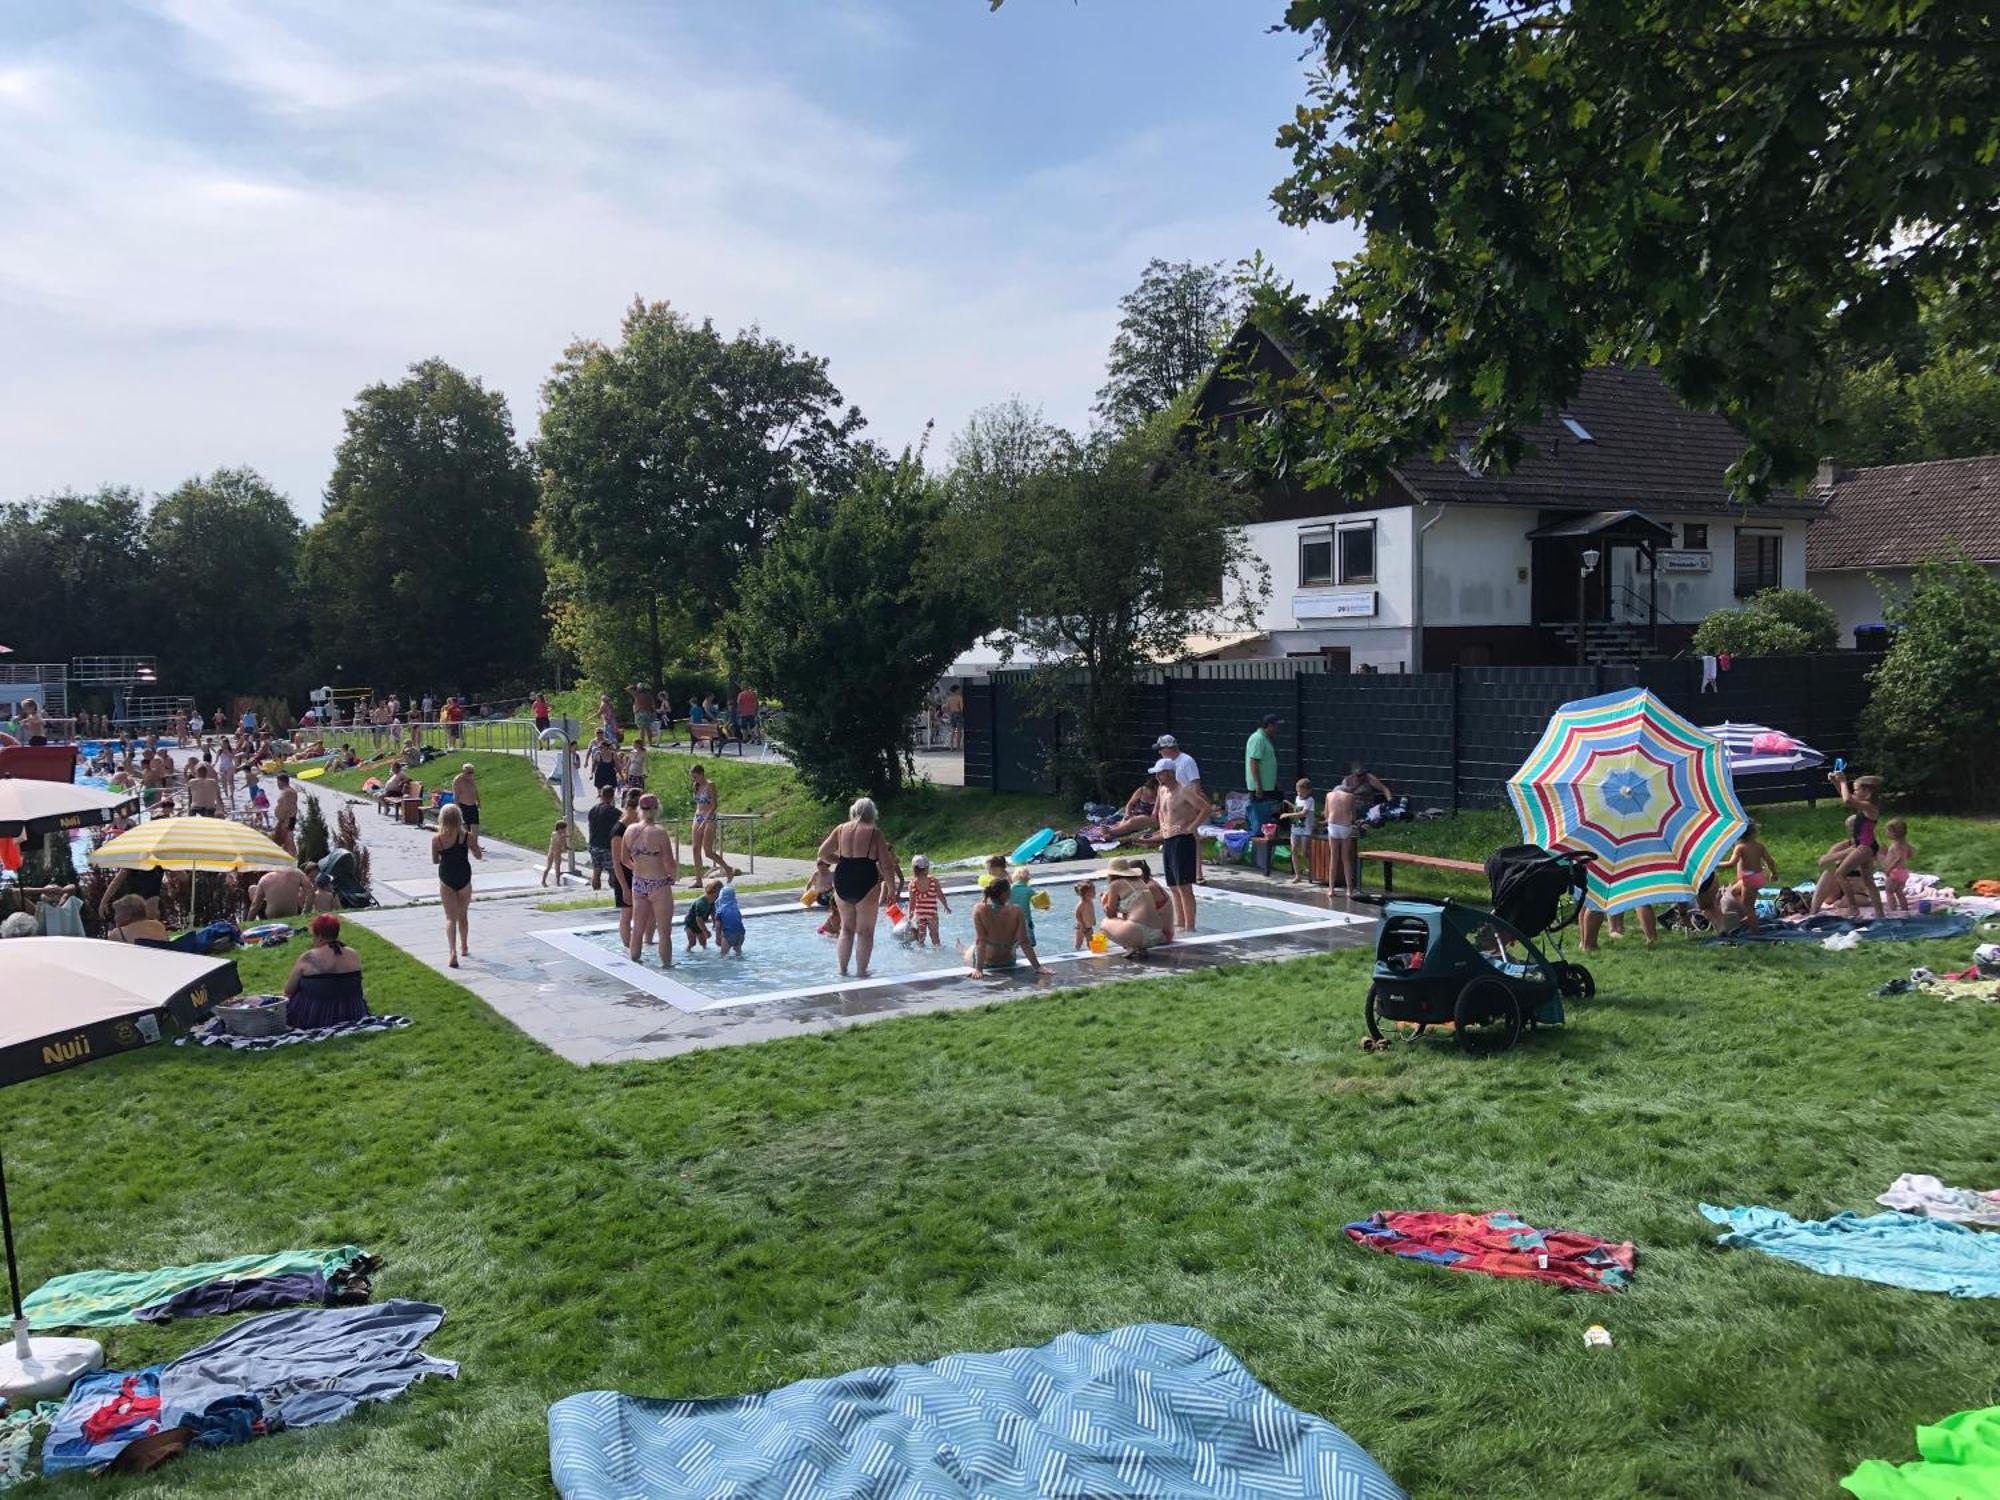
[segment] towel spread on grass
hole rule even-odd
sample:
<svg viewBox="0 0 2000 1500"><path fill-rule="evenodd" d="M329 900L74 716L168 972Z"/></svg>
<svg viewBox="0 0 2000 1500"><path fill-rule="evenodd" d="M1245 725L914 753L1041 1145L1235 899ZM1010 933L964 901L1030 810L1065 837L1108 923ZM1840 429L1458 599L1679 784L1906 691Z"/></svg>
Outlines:
<svg viewBox="0 0 2000 1500"><path fill-rule="evenodd" d="M1985 1235L1959 1224L1894 1211L1865 1216L1845 1211L1822 1221L1802 1221L1769 1207L1743 1206L1726 1209L1703 1203L1699 1210L1713 1222L1730 1226L1718 1239L1724 1245L1756 1249L1826 1275L1843 1275L1921 1291L1942 1291L1958 1297L2000 1297L2000 1237Z"/></svg>
<svg viewBox="0 0 2000 1500"><path fill-rule="evenodd" d="M1989 1500L2000 1495L2000 1406L1957 1413L1941 1422L1916 1429L1916 1446L1924 1461L1897 1465L1881 1460L1866 1460L1841 1482L1841 1487L1862 1500Z"/></svg>
<svg viewBox="0 0 2000 1500"><path fill-rule="evenodd" d="M78 1381L56 1417L41 1458L45 1473L105 1468L135 1441L172 1428L189 1428L194 1446L216 1448L289 1427L317 1426L342 1419L362 1401L388 1401L427 1375L456 1376L458 1365L422 1354L419 1346L444 1320L443 1308L407 1300L366 1307L298 1310L250 1319L178 1360L133 1371L97 1371Z"/></svg>
<svg viewBox="0 0 2000 1500"><path fill-rule="evenodd" d="M90 1270L54 1277L26 1297L23 1310L33 1328L43 1330L165 1321L171 1317L296 1304L305 1301L332 1302L367 1297L366 1275L379 1263L357 1246L290 1250L139 1272Z"/></svg>
<svg viewBox="0 0 2000 1500"><path fill-rule="evenodd" d="M1609 1292L1625 1288L1635 1271L1635 1247L1629 1242L1616 1244L1573 1230L1541 1230L1510 1213L1383 1212L1344 1227L1348 1236L1362 1246L1452 1269L1504 1277L1525 1277L1580 1289Z"/></svg>
<svg viewBox="0 0 2000 1500"><path fill-rule="evenodd" d="M267 1036L249 1037L230 1034L219 1022L210 1022L174 1038L175 1045L193 1045L243 1051L266 1051L293 1045L317 1043L349 1036L376 1033L405 1028L412 1024L410 1018L399 1015L371 1015L355 1021L319 1028L293 1029Z"/></svg>
<svg viewBox="0 0 2000 1500"><path fill-rule="evenodd" d="M767 1393L707 1400L647 1399L603 1390L569 1396L549 1408L550 1452L554 1483L563 1500L695 1500L715 1496L981 1497L985 1500L1084 1495L1283 1496L1296 1500L1399 1500L1403 1493L1373 1459L1339 1428L1281 1402L1211 1335L1186 1327L1142 1323L1097 1334L1067 1333L1040 1347L948 1355L932 1363L876 1367L833 1378L807 1380Z"/></svg>
<svg viewBox="0 0 2000 1500"><path fill-rule="evenodd" d="M1701 946L1736 945L1747 943L1803 943L1824 944L1828 938L1853 934L1862 942L1921 940L1957 937L1972 931L1976 920L1968 913L1934 912L1898 917L1887 917L1859 924L1824 913L1795 922L1763 923L1754 933L1741 927L1727 935L1705 939Z"/></svg>
<svg viewBox="0 0 2000 1500"><path fill-rule="evenodd" d="M2000 1227L2000 1189L1983 1191L1947 1185L1932 1175L1904 1173L1875 1201L1890 1208L1935 1219L1988 1227Z"/></svg>

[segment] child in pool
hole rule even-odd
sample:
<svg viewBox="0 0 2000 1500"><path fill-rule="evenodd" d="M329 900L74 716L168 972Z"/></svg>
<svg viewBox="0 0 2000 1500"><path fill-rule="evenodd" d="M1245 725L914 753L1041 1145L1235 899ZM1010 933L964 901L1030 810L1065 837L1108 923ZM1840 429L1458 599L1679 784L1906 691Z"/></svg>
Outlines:
<svg viewBox="0 0 2000 1500"><path fill-rule="evenodd" d="M1911 909L1906 892L1910 864L1916 854L1907 839L1907 824L1902 818L1883 822L1882 828L1889 841L1882 850L1880 860L1884 874L1884 893L1887 910L1907 915Z"/></svg>
<svg viewBox="0 0 2000 1500"><path fill-rule="evenodd" d="M725 882L710 881L711 885L717 887L713 896L715 916L715 935L718 955L742 959L746 929L732 879Z"/></svg>
<svg viewBox="0 0 2000 1500"><path fill-rule="evenodd" d="M809 878L801 899L801 905L822 907L828 915L816 931L820 934L838 938L841 931L841 918L839 910L833 899L832 866L824 859L816 860L814 872Z"/></svg>
<svg viewBox="0 0 2000 1500"><path fill-rule="evenodd" d="M544 868L541 874L540 884L547 885L553 873L559 887L561 883L561 859L568 850L570 829L567 821L557 820L549 840Z"/></svg>
<svg viewBox="0 0 2000 1500"><path fill-rule="evenodd" d="M690 903L683 918L686 951L691 953L697 945L706 948L709 943L716 899L722 887L721 880L711 879L705 885L703 894Z"/></svg>
<svg viewBox="0 0 2000 1500"><path fill-rule="evenodd" d="M926 941L933 947L941 947L939 911L950 912L950 907L937 878L932 874L928 856L920 854L913 859L911 878L908 885L910 912L908 920L915 935L912 941L920 945Z"/></svg>
<svg viewBox="0 0 2000 1500"><path fill-rule="evenodd" d="M1036 941L1034 915L1035 894L1031 888L1028 867L1015 865L1010 872L1005 871L1004 862L1001 878L1010 880L1010 900L1024 912L1030 944Z"/></svg>
<svg viewBox="0 0 2000 1500"><path fill-rule="evenodd" d="M1074 888L1077 901L1074 918L1075 922L1075 947L1080 950L1087 949L1092 935L1097 925L1097 908L1095 884L1087 880L1078 883Z"/></svg>
<svg viewBox="0 0 2000 1500"><path fill-rule="evenodd" d="M996 880L1009 878L1006 856L995 854L988 857L985 863L985 873L978 883L982 890Z"/></svg>

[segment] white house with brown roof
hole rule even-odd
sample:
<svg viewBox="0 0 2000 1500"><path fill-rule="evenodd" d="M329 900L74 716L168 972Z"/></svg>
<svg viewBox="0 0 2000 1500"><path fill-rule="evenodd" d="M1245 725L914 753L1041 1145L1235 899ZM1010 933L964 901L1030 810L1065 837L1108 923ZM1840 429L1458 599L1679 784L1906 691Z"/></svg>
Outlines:
<svg viewBox="0 0 2000 1500"><path fill-rule="evenodd" d="M1686 408L1651 369L1588 370L1570 405L1525 431L1532 450L1510 474L1485 476L1467 464L1425 457L1399 463L1375 495L1348 496L1282 481L1265 486L1246 540L1269 571L1270 593L1252 634L1222 643L1209 654L1243 657L1326 656L1341 669L1399 672L1465 665L1521 665L1630 660L1684 649L1700 619L1769 586L1805 587L1808 524L1820 511L1819 497L1778 496L1749 512L1731 498L1725 473L1747 446L1727 418ZM1247 325L1196 397L1195 419L1226 424L1257 415L1242 368L1288 375L1293 363L1279 343Z"/></svg>
<svg viewBox="0 0 2000 1500"><path fill-rule="evenodd" d="M1882 622L1888 597L1907 591L1915 565L1954 543L1991 570L2000 572L2000 454L1844 470L1824 461L1811 494L1826 504L1822 519L1811 529L1807 544L1807 586L1840 615L1843 644L1854 645L1854 628Z"/></svg>

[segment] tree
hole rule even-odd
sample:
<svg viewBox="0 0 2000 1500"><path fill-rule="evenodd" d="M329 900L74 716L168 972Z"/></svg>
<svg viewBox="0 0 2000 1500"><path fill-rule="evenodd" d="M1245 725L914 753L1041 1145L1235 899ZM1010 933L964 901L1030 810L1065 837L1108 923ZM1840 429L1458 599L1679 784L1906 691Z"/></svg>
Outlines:
<svg viewBox="0 0 2000 1500"><path fill-rule="evenodd" d="M147 564L163 598L154 625L154 647L161 660L163 686L209 704L227 694L271 692L298 662L301 627L297 572L302 525L288 502L252 469L220 469L208 476L192 478L154 502L143 529Z"/></svg>
<svg viewBox="0 0 2000 1500"><path fill-rule="evenodd" d="M909 453L894 465L871 465L849 492L834 499L804 494L744 581L736 624L750 681L785 705L779 736L806 788L822 800L842 802L860 790L880 799L901 785L908 768L909 725L931 687L988 623L974 594L942 580L932 564L944 547L945 504L939 483L926 475L919 459Z"/></svg>
<svg viewBox="0 0 2000 1500"><path fill-rule="evenodd" d="M412 366L408 378L364 389L348 412L321 520L304 539L300 571L312 620L313 670L371 683L417 684L453 693L522 683L538 666L542 640L542 569L533 532L536 500L534 481L514 433L505 397L434 358Z"/></svg>
<svg viewBox="0 0 2000 1500"><path fill-rule="evenodd" d="M1240 301L1221 264L1169 263L1156 258L1148 263L1136 288L1119 300L1121 315L1107 363L1107 380L1098 392L1095 412L1112 427L1127 428L1164 410L1199 381L1214 362L1240 314Z"/></svg>
<svg viewBox="0 0 2000 1500"><path fill-rule="evenodd" d="M616 346L586 340L571 345L546 385L537 460L542 472L541 518L546 539L557 554L575 564L586 597L645 621L653 682L664 669L662 595L683 597L698 630L714 629L737 603L739 583L803 488L836 495L850 482L862 453L859 410L843 406L823 361L752 329L726 340L708 320L696 325L664 303L633 302Z"/></svg>
<svg viewBox="0 0 2000 1500"><path fill-rule="evenodd" d="M2000 736L2000 705L1991 688L2000 678L2000 580L1961 551L1918 568L1907 598L1892 600L1886 612L1895 637L1876 673L1863 735L1869 752L1895 793L1960 812L1991 809L2000 803L1990 771L1990 748Z"/></svg>
<svg viewBox="0 0 2000 1500"><path fill-rule="evenodd" d="M142 559L143 502L138 490L107 485L91 495L67 492L0 507L0 595L8 623L5 643L15 649L17 662L65 662L79 656L153 653L154 582Z"/></svg>
<svg viewBox="0 0 2000 1500"><path fill-rule="evenodd" d="M1048 711L1076 712L1079 731L1069 761L1054 768L1068 789L1088 787L1104 795L1112 767L1130 758L1119 732L1140 676L1156 662L1180 659L1193 632L1253 624L1269 588L1267 571L1251 552L1241 525L1251 517L1252 497L1223 483L1179 439L1182 402L1136 429L1079 440L1017 405L981 414L956 445L952 478L954 510L949 567L954 578L981 580L990 592L989 611L1010 647L1037 663L1033 695Z"/></svg>
<svg viewBox="0 0 2000 1500"><path fill-rule="evenodd" d="M1692 645L1701 654L1727 654L1740 657L1800 655L1831 651L1838 647L1840 630L1837 613L1816 596L1801 590L1770 588L1753 595L1741 608L1713 611L1697 628Z"/></svg>
<svg viewBox="0 0 2000 1500"><path fill-rule="evenodd" d="M1888 359L1846 373L1835 406L1833 451L1847 464L1859 466L1958 458L2000 452L2000 373L1965 350L1945 350L1907 375Z"/></svg>
<svg viewBox="0 0 2000 1500"><path fill-rule="evenodd" d="M1291 0L1284 20L1322 56L1305 104L1279 134L1294 169L1274 192L1283 220L1296 225L1348 220L1366 231L1366 244L1320 301L1273 282L1258 293L1258 314L1301 364L1301 378L1266 388L1282 413L1270 446L1302 456L1301 478L1360 494L1400 455L1448 449L1454 424L1475 424L1471 461L1506 466L1522 456L1521 425L1564 406L1591 361L1653 362L1684 401L1727 413L1753 440L1731 477L1751 497L1773 481L1805 481L1823 447L1817 419L1836 368L1857 350L1890 353L1908 340L1926 288L1944 289L1960 325L1991 328L2000 309L2000 33L1990 1L1812 0Z"/></svg>

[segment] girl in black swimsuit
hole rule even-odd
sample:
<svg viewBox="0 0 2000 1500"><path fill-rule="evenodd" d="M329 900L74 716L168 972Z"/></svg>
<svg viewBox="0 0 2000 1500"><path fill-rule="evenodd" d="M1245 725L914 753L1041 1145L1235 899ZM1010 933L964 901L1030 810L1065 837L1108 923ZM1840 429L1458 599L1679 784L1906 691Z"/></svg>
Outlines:
<svg viewBox="0 0 2000 1500"><path fill-rule="evenodd" d="M438 869L441 902L446 922L450 967L456 968L461 953L469 957L469 918L471 871L470 859L484 856L471 846L464 814L455 802L440 809L438 831L433 841L433 859Z"/></svg>
<svg viewBox="0 0 2000 1500"><path fill-rule="evenodd" d="M884 869L890 856L887 843L876 824L877 812L874 802L864 797L851 804L849 820L835 828L822 843L817 856L832 866L833 891L841 917L837 954L840 975L846 976L851 955L856 965L856 977L868 978Z"/></svg>

